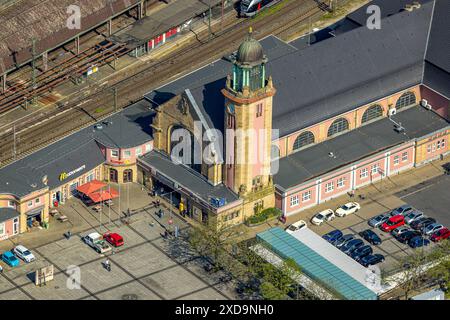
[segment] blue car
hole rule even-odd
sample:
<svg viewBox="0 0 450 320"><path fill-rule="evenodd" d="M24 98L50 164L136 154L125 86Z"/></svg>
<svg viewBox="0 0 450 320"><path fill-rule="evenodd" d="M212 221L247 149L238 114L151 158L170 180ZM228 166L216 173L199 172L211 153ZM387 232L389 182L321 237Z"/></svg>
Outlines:
<svg viewBox="0 0 450 320"><path fill-rule="evenodd" d="M385 259L385 257L383 255L379 254L375 254L373 255L369 255L362 258L358 261L365 267L369 267L368 266L377 264L384 261Z"/></svg>
<svg viewBox="0 0 450 320"><path fill-rule="evenodd" d="M359 233L360 236L370 243L374 245L378 245L381 244L382 241L378 235L373 231L369 229L368 229Z"/></svg>
<svg viewBox="0 0 450 320"><path fill-rule="evenodd" d="M349 255L355 250L360 247L364 245L364 244L363 240L359 239L353 239L344 245L340 248L341 250L342 251L348 255Z"/></svg>
<svg viewBox="0 0 450 320"><path fill-rule="evenodd" d="M362 258L366 256L371 255L373 252L372 248L368 245L365 245L358 248L353 251L350 256L355 260L358 261Z"/></svg>
<svg viewBox="0 0 450 320"><path fill-rule="evenodd" d="M428 246L430 243L430 241L429 240L424 238L421 236L416 236L414 237L408 241L408 245L412 248L415 248L424 246Z"/></svg>
<svg viewBox="0 0 450 320"><path fill-rule="evenodd" d="M12 267L15 267L19 266L19 262L20 263L16 256L12 253L12 252L8 251L4 253L3 253L1 257L2 261L3 261L7 264Z"/></svg>
<svg viewBox="0 0 450 320"><path fill-rule="evenodd" d="M329 243L333 243L343 236L343 233L339 230L336 229L322 236L322 238L329 242Z"/></svg>

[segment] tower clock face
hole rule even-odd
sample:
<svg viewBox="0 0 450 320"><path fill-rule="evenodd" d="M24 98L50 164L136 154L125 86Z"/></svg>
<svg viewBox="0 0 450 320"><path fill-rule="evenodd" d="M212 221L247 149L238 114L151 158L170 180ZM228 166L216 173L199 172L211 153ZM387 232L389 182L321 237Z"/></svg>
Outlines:
<svg viewBox="0 0 450 320"><path fill-rule="evenodd" d="M234 104L228 104L227 108L229 113L232 114L236 113L235 112L235 108Z"/></svg>

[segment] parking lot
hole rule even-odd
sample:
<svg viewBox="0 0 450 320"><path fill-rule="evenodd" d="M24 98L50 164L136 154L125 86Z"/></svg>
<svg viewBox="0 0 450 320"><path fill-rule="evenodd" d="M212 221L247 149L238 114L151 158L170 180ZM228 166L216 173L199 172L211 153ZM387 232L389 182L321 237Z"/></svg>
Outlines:
<svg viewBox="0 0 450 320"><path fill-rule="evenodd" d="M188 251L186 243L180 238L164 239L161 235L165 230L151 209L134 213L127 224L115 218L100 226L97 214L97 225L94 224L94 214L85 212L80 215L96 228L88 228L79 233L75 233L68 240L61 236L58 240L34 246L26 244L36 257L36 261L26 264L21 260L19 267L11 268L2 263L5 270L0 276L0 300L19 299L143 299L235 299L233 285L221 282L221 273L208 273L203 268L203 262L192 252ZM111 272L107 271L102 265L107 256L97 253L82 241L80 237L95 231L102 233L107 229L123 236L126 244L106 254L111 263ZM44 286L36 286L33 281L36 269L49 265L54 265L55 278ZM80 269L80 289L69 289L73 283L67 268L73 265ZM173 224L180 227L180 236L186 231L187 224L173 214ZM79 204L75 210L79 210Z"/></svg>
<svg viewBox="0 0 450 320"><path fill-rule="evenodd" d="M408 255L409 255L415 250L431 250L435 245L432 241L429 246L425 247L412 249L409 246L398 241L389 233L384 232L377 228L373 228L368 225L368 220L375 216L389 211L406 203L424 212L424 214L435 219L439 222L448 227L450 224L450 218L448 212L448 208L450 208L450 177L445 175L439 176L401 191L391 196L387 196L382 199L365 202L360 210L355 213L342 218L336 217L332 222L327 222L320 226L315 226L310 223L310 220L315 213L311 213L306 217L309 227L318 234L323 235L335 229L339 229L345 234L354 234L359 239L358 233L367 229L371 229L381 238L382 242L379 246L371 245L374 254L378 253L385 256L385 261L379 264L382 270L388 274L398 269L400 261Z"/></svg>

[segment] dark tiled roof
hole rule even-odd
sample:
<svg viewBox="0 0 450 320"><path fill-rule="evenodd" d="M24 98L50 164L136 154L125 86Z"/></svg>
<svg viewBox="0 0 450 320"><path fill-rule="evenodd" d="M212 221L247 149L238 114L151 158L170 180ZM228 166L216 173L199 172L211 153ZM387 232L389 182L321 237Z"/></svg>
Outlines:
<svg viewBox="0 0 450 320"><path fill-rule="evenodd" d="M152 139L152 131L150 125L155 112L150 110L150 103L143 99L136 103L132 106L127 108L123 111L107 119L103 122L112 122L108 125L102 125L102 130L96 130L94 137L98 142L105 146L112 148L127 148L137 146L145 143Z"/></svg>
<svg viewBox="0 0 450 320"><path fill-rule="evenodd" d="M448 122L437 115L433 112L420 107L413 107L401 112L391 118L396 122L400 122L405 129L405 134L400 134L394 131L394 124L389 119L385 118L363 126L359 128L331 139L292 154L279 160L279 172L273 176L275 184L284 189L289 189L309 180L348 164L355 162L377 152L426 135L449 126ZM335 158L328 156L331 151L337 157Z"/></svg>
<svg viewBox="0 0 450 320"><path fill-rule="evenodd" d="M157 176L162 174L163 178L168 178L172 181L176 182L181 187L188 190L201 199L209 203L211 198L225 198L227 203L229 203L238 200L238 196L224 185L221 184L214 186L207 181L203 176L187 167L183 165L172 162L171 159L159 152L155 151L152 151L139 159L139 161L153 168L157 171Z"/></svg>
<svg viewBox="0 0 450 320"><path fill-rule="evenodd" d="M24 196L34 191L46 188L42 181L43 177L47 176L50 189L55 188L68 181L60 182L59 177L61 173L67 173L85 166L84 169L70 176L70 180L74 179L103 163L106 159L101 151L97 141L109 147L116 147L125 148L140 145L152 139L150 127L150 119L154 112L149 110L147 101L143 100L104 121L110 121L113 123L108 125L103 124L103 129L97 130L92 126L79 131L30 155L18 161L0 169L0 193L13 194L19 197Z"/></svg>
<svg viewBox="0 0 450 320"><path fill-rule="evenodd" d="M11 219L18 217L20 214L18 211L12 208L0 208L0 223L5 222Z"/></svg>

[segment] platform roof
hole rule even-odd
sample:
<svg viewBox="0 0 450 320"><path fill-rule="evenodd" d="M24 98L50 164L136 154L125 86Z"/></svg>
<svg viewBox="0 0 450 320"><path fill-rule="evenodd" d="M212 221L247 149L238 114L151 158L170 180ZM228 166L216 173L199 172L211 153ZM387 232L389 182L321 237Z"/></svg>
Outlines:
<svg viewBox="0 0 450 320"><path fill-rule="evenodd" d="M160 10L151 16L148 16L139 21L135 22L132 26L114 35L111 39L118 42L125 43L131 48L141 45L157 36L158 36L171 29L179 26L189 20L209 10L209 4L213 7L219 4L223 0L184 0L171 3L170 5Z"/></svg>
<svg viewBox="0 0 450 320"><path fill-rule="evenodd" d="M305 275L318 282L327 289L333 291L343 298L351 300L377 300L377 294L368 288L350 274L352 272L360 272L362 271L353 266L351 268L345 267L342 261L338 267L334 262L337 262L334 256L330 261L322 255L320 248L310 248L311 242L305 243L301 238L297 238L278 227L276 227L257 234L257 239L265 244L276 254L285 259L291 258L298 264L301 270ZM330 253L326 253L326 257L330 258Z"/></svg>
<svg viewBox="0 0 450 320"><path fill-rule="evenodd" d="M279 170L274 176L274 183L280 188L284 190L297 186L302 183L350 164L355 163L371 155L437 131L450 126L449 122L439 116L433 112L419 106L415 106L399 112L391 118L396 122L400 122L405 129L404 134L397 133L394 129L394 123L387 118L381 119L320 143L294 153L286 157L279 159ZM334 154L335 158L329 156L330 151Z"/></svg>
<svg viewBox="0 0 450 320"><path fill-rule="evenodd" d="M5 222L9 220L20 216L20 214L16 209L10 208L4 207L6 208L0 208L0 223Z"/></svg>

